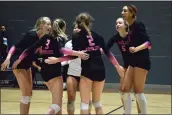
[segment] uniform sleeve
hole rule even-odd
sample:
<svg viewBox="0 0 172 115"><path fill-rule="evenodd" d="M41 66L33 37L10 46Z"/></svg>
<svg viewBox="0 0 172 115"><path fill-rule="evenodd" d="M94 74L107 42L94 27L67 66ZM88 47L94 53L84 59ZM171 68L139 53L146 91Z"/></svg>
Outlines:
<svg viewBox="0 0 172 115"><path fill-rule="evenodd" d="M110 50L114 43L115 43L115 39L113 38L116 36L111 37L108 41L106 46L108 51L109 50Z"/></svg>
<svg viewBox="0 0 172 115"><path fill-rule="evenodd" d="M16 49L24 47L22 46L29 41L31 37L32 36L28 34L30 33L28 33L24 35L23 39L13 46L17 47L16 48Z"/></svg>
<svg viewBox="0 0 172 115"><path fill-rule="evenodd" d="M141 43L150 42L151 45L151 42L145 28L145 25L143 23L139 23L138 25L137 23L137 26L135 30L138 35L139 38L137 39L139 39Z"/></svg>
<svg viewBox="0 0 172 115"><path fill-rule="evenodd" d="M16 50L17 49L21 49L25 43L26 43L30 40L31 36L29 33L26 33L23 38L22 40L21 40L16 44L11 47L9 51L9 54L14 54Z"/></svg>
<svg viewBox="0 0 172 115"><path fill-rule="evenodd" d="M72 43L73 42L69 41L65 44L65 48L73 50L72 49ZM62 66L66 65L71 61L64 61L60 63L62 64ZM66 56L65 54L64 56Z"/></svg>
<svg viewBox="0 0 172 115"><path fill-rule="evenodd" d="M112 51L111 53L105 44L103 37L101 37L99 38L100 42L100 45L103 50L105 54L109 59L114 66L119 64L118 63L118 62L115 57L112 53Z"/></svg>
<svg viewBox="0 0 172 115"><path fill-rule="evenodd" d="M38 48L43 45L45 40L46 40L47 36L46 35L41 38L35 43L28 48L22 52L23 53L19 56L19 60L21 60L22 61L26 56L34 54L34 53L36 50Z"/></svg>

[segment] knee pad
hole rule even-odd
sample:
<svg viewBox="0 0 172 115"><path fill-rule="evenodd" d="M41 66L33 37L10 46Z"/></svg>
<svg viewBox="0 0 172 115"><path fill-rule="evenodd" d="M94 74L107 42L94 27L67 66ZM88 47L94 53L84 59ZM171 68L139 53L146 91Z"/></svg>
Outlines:
<svg viewBox="0 0 172 115"><path fill-rule="evenodd" d="M88 104L81 102L81 108L80 106L81 110L88 110L89 108L89 104Z"/></svg>
<svg viewBox="0 0 172 115"><path fill-rule="evenodd" d="M60 106L56 104L53 104L49 107L52 108L55 112L55 114L60 111Z"/></svg>
<svg viewBox="0 0 172 115"><path fill-rule="evenodd" d="M99 108L103 106L99 103L101 102L93 102L93 106L96 108Z"/></svg>
<svg viewBox="0 0 172 115"><path fill-rule="evenodd" d="M68 101L67 106L67 110L75 110L75 104L74 106L75 101Z"/></svg>
<svg viewBox="0 0 172 115"><path fill-rule="evenodd" d="M30 103L31 99L31 96L21 96L21 103L26 104Z"/></svg>

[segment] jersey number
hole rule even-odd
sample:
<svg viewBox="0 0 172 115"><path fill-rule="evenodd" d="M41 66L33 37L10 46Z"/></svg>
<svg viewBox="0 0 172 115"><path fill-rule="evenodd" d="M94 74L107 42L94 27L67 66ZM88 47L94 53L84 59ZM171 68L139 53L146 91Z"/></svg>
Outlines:
<svg viewBox="0 0 172 115"><path fill-rule="evenodd" d="M126 51L126 47L123 45L121 48L124 53Z"/></svg>
<svg viewBox="0 0 172 115"><path fill-rule="evenodd" d="M49 49L50 40L47 40L45 49Z"/></svg>
<svg viewBox="0 0 172 115"><path fill-rule="evenodd" d="M93 36L87 36L89 44L89 46L94 46L95 44L96 43L91 43L95 40L91 37Z"/></svg>

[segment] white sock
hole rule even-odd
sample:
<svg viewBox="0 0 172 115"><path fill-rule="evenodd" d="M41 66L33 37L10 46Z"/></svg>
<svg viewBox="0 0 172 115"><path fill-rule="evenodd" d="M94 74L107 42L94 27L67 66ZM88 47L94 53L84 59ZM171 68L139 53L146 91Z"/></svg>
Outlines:
<svg viewBox="0 0 172 115"><path fill-rule="evenodd" d="M138 103L139 107L141 111L141 114L147 114L148 113L147 104L146 97L145 99L144 93L140 93L142 94L135 94L136 99Z"/></svg>
<svg viewBox="0 0 172 115"><path fill-rule="evenodd" d="M131 114L132 104L132 99L130 95L130 93L123 93L124 109L125 107L124 112L124 114Z"/></svg>

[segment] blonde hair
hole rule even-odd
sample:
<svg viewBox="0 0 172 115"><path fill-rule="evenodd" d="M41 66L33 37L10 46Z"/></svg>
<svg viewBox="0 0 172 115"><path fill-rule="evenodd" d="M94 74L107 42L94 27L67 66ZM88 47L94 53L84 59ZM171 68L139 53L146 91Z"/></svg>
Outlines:
<svg viewBox="0 0 172 115"><path fill-rule="evenodd" d="M40 24L45 24L47 20L51 20L50 19L49 17L40 17L39 20L38 18L34 27L34 30L39 30L40 28Z"/></svg>
<svg viewBox="0 0 172 115"><path fill-rule="evenodd" d="M68 37L65 33L63 29L66 25L65 21L62 19L55 19L53 23L53 27L52 30L53 28L52 34L57 40L61 39L61 37L65 39L65 40L69 40L68 39L67 37ZM59 38L59 36L60 36L60 37Z"/></svg>
<svg viewBox="0 0 172 115"><path fill-rule="evenodd" d="M91 23L94 19L89 13L83 12L84 13L80 13L76 18L76 23L80 26L84 28L85 28L85 29L88 33L90 36L91 34L89 27Z"/></svg>

